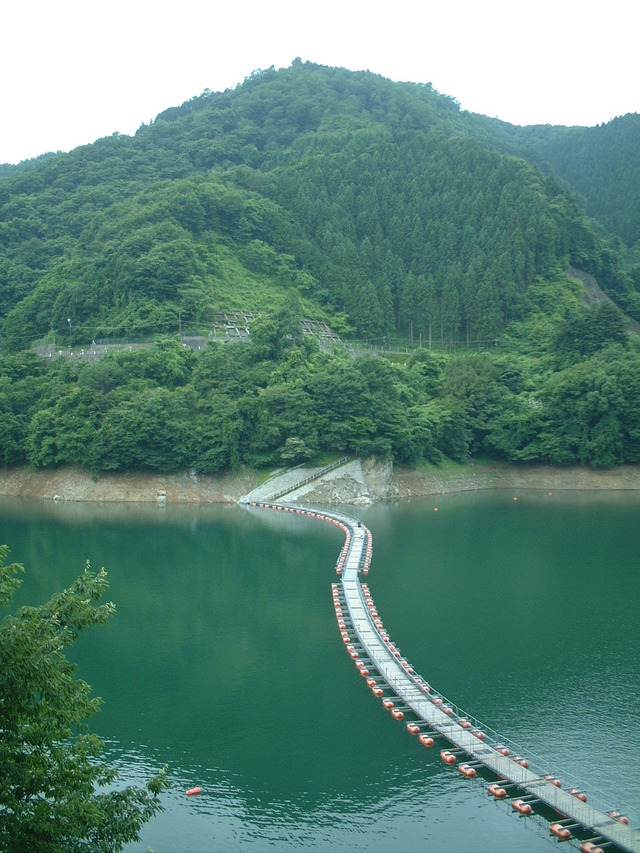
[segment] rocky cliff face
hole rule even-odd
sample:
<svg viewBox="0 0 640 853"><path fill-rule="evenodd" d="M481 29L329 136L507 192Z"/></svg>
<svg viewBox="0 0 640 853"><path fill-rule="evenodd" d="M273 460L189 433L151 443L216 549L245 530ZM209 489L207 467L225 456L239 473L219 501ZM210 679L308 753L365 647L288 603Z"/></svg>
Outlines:
<svg viewBox="0 0 640 853"><path fill-rule="evenodd" d="M312 482L306 486L287 495L286 500L294 502L303 499L308 502L322 504L347 504L363 506L376 502L406 497L406 492L398 486L394 479L392 462L388 461L380 461L371 459L363 461L357 460L326 474L321 480Z"/></svg>

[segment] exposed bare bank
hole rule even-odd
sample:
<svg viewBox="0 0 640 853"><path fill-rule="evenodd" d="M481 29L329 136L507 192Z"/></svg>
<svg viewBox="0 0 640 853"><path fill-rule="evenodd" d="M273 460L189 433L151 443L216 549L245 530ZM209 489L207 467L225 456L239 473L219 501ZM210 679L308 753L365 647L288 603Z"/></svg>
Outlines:
<svg viewBox="0 0 640 853"><path fill-rule="evenodd" d="M416 470L391 467L390 463L368 460L349 463L292 497L304 498L313 502L362 504L462 491L496 488L526 488L556 490L636 490L640 489L640 466L627 466L600 471L577 467L559 468L548 466L521 467L498 463L469 463L465 465L423 468ZM232 474L205 476L189 473L165 475L137 473L92 475L79 469L62 469L54 471L34 471L27 468L0 469L0 495L45 500L104 502L155 502L160 498L172 503L233 503L259 486L264 476L249 469ZM297 469L301 478L305 472Z"/></svg>

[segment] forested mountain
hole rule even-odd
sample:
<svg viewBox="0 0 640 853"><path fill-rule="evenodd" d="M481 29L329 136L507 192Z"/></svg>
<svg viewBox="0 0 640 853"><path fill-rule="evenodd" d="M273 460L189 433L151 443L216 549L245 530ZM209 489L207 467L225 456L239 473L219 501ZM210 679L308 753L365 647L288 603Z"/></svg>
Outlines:
<svg viewBox="0 0 640 853"><path fill-rule="evenodd" d="M619 237L628 248L640 247L640 114L628 114L596 127L565 127L537 126L516 128L516 137L522 146L522 153L543 168L560 177L574 191L589 215L600 222L610 233Z"/></svg>
<svg viewBox="0 0 640 853"><path fill-rule="evenodd" d="M187 467L210 471L247 462L264 465L336 451L390 455L407 463L486 453L512 459L609 464L640 459L640 399L630 398L638 354L612 301L585 309L572 267L590 275L626 315L640 321L640 275L625 265L619 239L635 240L631 212L627 231L594 208L586 215L577 179L561 168L572 129L518 129L465 113L429 85L393 83L379 76L294 62L288 69L257 72L234 90L205 94L164 112L132 137L117 136L0 172L0 330L4 357L0 366L1 462L48 466L74 462L94 469ZM101 338L140 339L181 331L208 335L216 312L237 309L257 313L250 348L210 346L204 354L186 353L166 338L149 350L114 355L95 365L55 359L49 367L22 351L42 340L79 347ZM324 319L346 336L423 345L406 366L321 352L298 334L300 316ZM460 359L446 355L462 348L470 352L498 342L499 352ZM638 176L633 152L612 170L628 163Z"/></svg>
<svg viewBox="0 0 640 853"><path fill-rule="evenodd" d="M590 272L625 310L640 319L637 292L616 256L599 241L575 202L554 182L519 159L499 153L477 137L455 104L426 86L396 84L373 75L294 63L288 70L257 73L235 90L202 96L166 112L132 137L113 137L37 163L0 182L1 226L0 290L4 337L13 347L51 332L64 335L70 318L77 341L178 329L178 311L186 327L205 329L213 311L235 307L260 308L267 279L277 301L291 282L316 310L344 313L357 337L370 337L408 328L410 323L441 340L494 338L507 321L523 317L529 284L555 267L571 263Z"/></svg>

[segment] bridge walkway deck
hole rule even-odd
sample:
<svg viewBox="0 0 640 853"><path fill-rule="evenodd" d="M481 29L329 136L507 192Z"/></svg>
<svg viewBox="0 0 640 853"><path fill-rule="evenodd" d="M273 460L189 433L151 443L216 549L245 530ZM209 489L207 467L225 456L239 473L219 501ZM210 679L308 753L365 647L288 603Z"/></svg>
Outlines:
<svg viewBox="0 0 640 853"><path fill-rule="evenodd" d="M487 737L481 728L469 725L466 717L452 710L451 705L442 695L432 690L424 679L416 673L377 624L372 609L365 597L360 577L362 572L368 572L372 545L370 532L357 519L340 512L294 505L266 503L257 506L288 511L338 524L345 532L347 539L337 570L341 575L342 609L346 608L351 627L369 667L378 673L378 683L401 701L397 708L402 707L475 763L482 764L508 785L517 789L518 794L545 804L560 813L560 824L582 828L605 844L614 844L621 850L631 853L640 853L640 832L604 811L582 800L555 784L551 777L532 770L518 762L517 756L501 753L498 741Z"/></svg>

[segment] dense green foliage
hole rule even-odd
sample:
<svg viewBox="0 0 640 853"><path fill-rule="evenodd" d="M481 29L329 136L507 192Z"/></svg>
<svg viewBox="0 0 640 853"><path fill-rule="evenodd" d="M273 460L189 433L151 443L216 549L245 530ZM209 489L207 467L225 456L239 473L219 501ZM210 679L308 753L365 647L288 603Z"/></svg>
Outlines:
<svg viewBox="0 0 640 853"><path fill-rule="evenodd" d="M616 128L600 129L603 142L582 164L610 158L614 176L627 162L634 171L623 206L625 229L602 208L590 208L598 226L579 207L580 179L568 167L572 138L581 147L594 137L574 129L521 129L462 113L454 102L425 85L392 83L374 75L295 62L287 70L256 72L234 91L204 95L167 111L132 137L115 136L0 173L0 316L4 356L0 360L0 464L28 463L39 468L75 463L97 472L129 469L217 471L242 464L267 465L303 461L325 452L388 455L404 463L482 455L517 460L603 465L638 460L638 352L615 305L640 320L640 270L626 267L619 240L602 237L603 228L634 241L637 215L630 203L640 172L629 149L636 125L626 121L628 136L618 152ZM405 364L322 351L298 333L300 316L325 319L345 334L382 342L398 337L423 347ZM236 309L255 311L251 346L211 345L198 354L171 337L180 330L208 334L216 312ZM111 353L97 364L55 359L45 364L26 349L45 338L61 349L113 337L148 341L147 347ZM611 300L594 309L581 305L580 286L563 272L570 266L592 275ZM611 176L601 193L610 199L617 181Z"/></svg>
<svg viewBox="0 0 640 853"><path fill-rule="evenodd" d="M121 337L210 327L213 312L239 307L256 311L269 302L283 303L293 287L312 316L344 314L357 337L379 336L397 330L445 341L493 339L508 322L525 315L532 281L570 263L592 273L626 311L640 318L637 286L614 250L604 245L574 201L555 183L521 159L501 153L453 103L426 86L392 83L375 75L294 63L288 70L258 72L235 90L202 96L166 112L131 138L114 136L66 154L33 162L0 180L0 311L5 342L15 350L46 334L85 343L99 337Z"/></svg>
<svg viewBox="0 0 640 853"><path fill-rule="evenodd" d="M586 212L602 223L610 233L616 234L629 248L640 244L640 114L629 114L593 128L540 126L518 129L517 135L530 159L549 169L564 180L583 201Z"/></svg>
<svg viewBox="0 0 640 853"><path fill-rule="evenodd" d="M103 743L87 730L86 721L99 709L99 700L91 697L89 685L75 677L76 667L67 660L65 650L76 641L88 626L104 624L113 612L113 604L97 605L107 586L105 570L95 575L87 567L73 585L40 607L22 607L13 615L6 616L0 625L0 849L11 852L57 853L61 851L120 851L125 843L138 840L140 827L160 809L159 794L168 784L163 772L149 782L145 788L130 787L120 790L113 788L118 774L98 761ZM4 564L9 550L0 545L0 607L6 608L20 582L17 576L22 566Z"/></svg>
<svg viewBox="0 0 640 853"><path fill-rule="evenodd" d="M630 347L623 317L609 302L588 310L567 289L567 280L562 279L535 287L541 306L549 302L563 306L550 318L541 310L531 314L528 325L511 326L518 339L505 337L506 349L449 355L421 348L403 363L363 355L354 358L342 349L323 353L313 339L301 337L294 307L289 306L255 321L250 345L211 343L200 352L184 347L179 338L165 338L145 348L115 350L96 362L53 359L45 362L29 352L7 356L0 364L1 464L27 463L40 468L77 464L93 471L193 469L203 474L247 464L258 467L301 462L328 453L389 457L408 465L451 458L464 461L469 455L525 461L603 465L640 461L640 350ZM523 328L538 349L519 338Z"/></svg>

